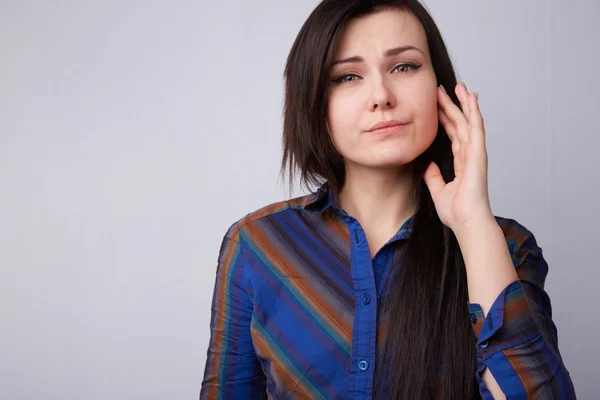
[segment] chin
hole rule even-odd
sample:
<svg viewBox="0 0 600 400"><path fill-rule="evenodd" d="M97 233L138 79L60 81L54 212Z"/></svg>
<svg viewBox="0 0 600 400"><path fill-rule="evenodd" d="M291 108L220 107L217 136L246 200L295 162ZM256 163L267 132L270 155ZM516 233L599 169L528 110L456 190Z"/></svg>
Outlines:
<svg viewBox="0 0 600 400"><path fill-rule="evenodd" d="M416 154L414 157L405 155L401 156L397 155L379 156L374 156L370 158L360 160L356 160L355 163L363 166L364 167L376 169L384 169L395 168L408 165L412 163L416 158Z"/></svg>

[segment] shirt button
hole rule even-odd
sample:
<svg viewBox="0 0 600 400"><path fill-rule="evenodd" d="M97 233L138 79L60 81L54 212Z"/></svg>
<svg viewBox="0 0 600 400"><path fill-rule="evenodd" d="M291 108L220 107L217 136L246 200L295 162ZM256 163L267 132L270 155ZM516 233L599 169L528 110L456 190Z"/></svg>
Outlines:
<svg viewBox="0 0 600 400"><path fill-rule="evenodd" d="M369 365L367 361L364 360L359 362L359 368L361 371L365 371L367 370Z"/></svg>
<svg viewBox="0 0 600 400"><path fill-rule="evenodd" d="M371 297L367 294L365 294L362 299L364 305L368 305L370 303L371 299Z"/></svg>
<svg viewBox="0 0 600 400"><path fill-rule="evenodd" d="M470 314L470 319L471 323L475 324L477 322L477 318L475 314L473 313Z"/></svg>
<svg viewBox="0 0 600 400"><path fill-rule="evenodd" d="M487 342L489 341L486 341L480 344L480 348L483 349L487 348L489 343Z"/></svg>

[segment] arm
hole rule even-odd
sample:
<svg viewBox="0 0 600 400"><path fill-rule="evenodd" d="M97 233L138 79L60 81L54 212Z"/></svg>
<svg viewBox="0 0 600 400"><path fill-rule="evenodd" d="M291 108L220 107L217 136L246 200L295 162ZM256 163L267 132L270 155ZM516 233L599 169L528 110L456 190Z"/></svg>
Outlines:
<svg viewBox="0 0 600 400"><path fill-rule="evenodd" d="M250 294L252 290L243 269L243 251L239 241L239 231L236 224L229 229L223 240L219 257L211 310L211 336L207 354L207 360L199 399L225 399L242 398L246 399L266 398L266 386L265 377L254 351L250 330L253 308L253 302Z"/></svg>
<svg viewBox="0 0 600 400"><path fill-rule="evenodd" d="M543 287L549 269L532 234L514 221L505 228L506 234L497 222L489 222L459 233L457 237L465 260L470 301L469 308L477 341L478 359L477 377L483 398L535 399L542 398L575 399L575 393L569 374L564 365L558 349L556 328L552 320L550 300Z"/></svg>

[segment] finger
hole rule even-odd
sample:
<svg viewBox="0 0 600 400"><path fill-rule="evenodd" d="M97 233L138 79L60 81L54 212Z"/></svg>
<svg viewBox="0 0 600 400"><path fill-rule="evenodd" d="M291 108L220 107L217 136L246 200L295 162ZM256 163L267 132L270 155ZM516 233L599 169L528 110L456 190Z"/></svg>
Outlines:
<svg viewBox="0 0 600 400"><path fill-rule="evenodd" d="M450 139L453 142L457 140L456 134L456 129L453 122L450 119L442 108L438 108L438 113L440 122L444 128Z"/></svg>
<svg viewBox="0 0 600 400"><path fill-rule="evenodd" d="M479 106L478 97L478 93L476 92L469 96L469 106L471 110L471 115L470 119L471 133L472 138L476 143L485 145L485 132L484 121Z"/></svg>
<svg viewBox="0 0 600 400"><path fill-rule="evenodd" d="M444 109L439 108L438 111L440 121L451 141L451 148L453 156L453 161L455 176L460 176L464 167L464 163L463 159L464 155L461 151L461 147L460 140L458 140L456 131L455 126L443 110Z"/></svg>
<svg viewBox="0 0 600 400"><path fill-rule="evenodd" d="M428 188L431 194L433 200L435 201L437 195L446 185L439 168L434 162L431 162L425 171L423 177Z"/></svg>
<svg viewBox="0 0 600 400"><path fill-rule="evenodd" d="M455 88L455 92L459 101L461 105L462 110L468 120L470 116L470 106L468 100L468 96L469 94L465 82L460 82L462 83L457 84Z"/></svg>
<svg viewBox="0 0 600 400"><path fill-rule="evenodd" d="M471 93L468 98L469 104L471 111L472 117L470 120L470 125L475 128L483 128L483 118L479 106L478 97L478 93Z"/></svg>
<svg viewBox="0 0 600 400"><path fill-rule="evenodd" d="M447 93L445 93L442 89L438 89L438 101L440 106L455 126L457 134L458 139L462 142L466 142L468 139L468 132L469 126L466 117L459 107L454 103Z"/></svg>
<svg viewBox="0 0 600 400"><path fill-rule="evenodd" d="M452 145L453 162L454 168L454 173L457 177L461 175L464 168L464 149L457 140Z"/></svg>
<svg viewBox="0 0 600 400"><path fill-rule="evenodd" d="M471 95L468 90L465 82L459 82L455 88L455 92L460 103L468 124L471 125L471 120L472 110L470 102ZM471 140L471 129L465 129L464 131L466 139ZM462 141L465 143L465 140Z"/></svg>

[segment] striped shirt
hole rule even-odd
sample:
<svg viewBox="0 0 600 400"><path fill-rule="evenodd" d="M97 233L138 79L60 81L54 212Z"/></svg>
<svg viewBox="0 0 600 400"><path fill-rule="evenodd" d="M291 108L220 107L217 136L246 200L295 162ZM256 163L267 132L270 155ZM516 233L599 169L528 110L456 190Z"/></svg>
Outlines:
<svg viewBox="0 0 600 400"><path fill-rule="evenodd" d="M231 226L223 240L218 260L210 323L211 334L200 399L370 399L378 348L385 332L381 306L387 283L402 264L401 249L411 235L411 217L372 259L361 224L341 209L333 191L325 183L316 193L273 204L249 214ZM559 353L556 328L551 318L550 300L543 289L548 267L532 233L513 220L495 217L504 232L519 279L508 286L498 297L485 318L479 304L467 304L478 348L476 376L483 399L493 399L481 378L483 370L488 367L508 399L574 399L575 395L571 380Z"/></svg>

